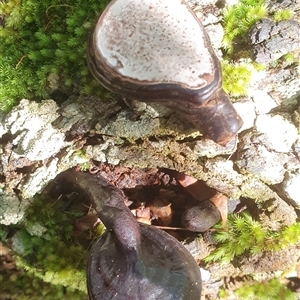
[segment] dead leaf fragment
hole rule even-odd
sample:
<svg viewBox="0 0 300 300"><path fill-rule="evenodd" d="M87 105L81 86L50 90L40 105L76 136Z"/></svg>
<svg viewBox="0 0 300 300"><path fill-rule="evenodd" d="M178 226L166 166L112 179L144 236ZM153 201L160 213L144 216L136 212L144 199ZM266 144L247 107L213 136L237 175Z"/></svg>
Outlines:
<svg viewBox="0 0 300 300"><path fill-rule="evenodd" d="M196 199L200 201L206 200L212 198L217 192L215 189L208 187L204 181L203 180L199 180L193 177L176 171L172 171L171 174L178 182L181 186L185 188L189 194L193 196Z"/></svg>
<svg viewBox="0 0 300 300"><path fill-rule="evenodd" d="M77 219L76 223L76 227L81 231L91 230L97 222L98 220L98 216L92 213L90 213L88 214L78 219Z"/></svg>
<svg viewBox="0 0 300 300"><path fill-rule="evenodd" d="M228 198L224 195L220 193L218 193L209 200L212 202L213 202L220 212L222 223L223 228L226 224L227 219L228 215Z"/></svg>
<svg viewBox="0 0 300 300"><path fill-rule="evenodd" d="M158 220L158 224L163 226L167 226L171 223L172 219L172 214L171 203L170 203L164 199L156 198L155 198L149 206L150 210L154 217Z"/></svg>

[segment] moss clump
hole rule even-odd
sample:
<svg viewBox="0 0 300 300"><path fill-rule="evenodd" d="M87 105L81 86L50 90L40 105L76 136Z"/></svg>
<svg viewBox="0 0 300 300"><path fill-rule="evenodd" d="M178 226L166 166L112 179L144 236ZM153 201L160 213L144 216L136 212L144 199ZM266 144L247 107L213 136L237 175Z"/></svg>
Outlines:
<svg viewBox="0 0 300 300"><path fill-rule="evenodd" d="M53 284L66 287L68 291L76 291L81 295L86 294L86 267L87 247L91 244L91 240L87 240L84 248L78 238L74 233L74 225L78 217L81 213L69 211L64 213L60 200L55 205L52 201L39 196L34 201L27 211L26 223L17 225L12 229L11 225L9 229L16 232L12 238L13 248L16 252L16 261L18 267L25 270L27 275L31 278L36 278L37 282L41 281ZM5 242L8 231L3 225L1 236ZM57 290L62 290L58 287Z"/></svg>
<svg viewBox="0 0 300 300"><path fill-rule="evenodd" d="M285 64L285 66L289 66L295 63L297 64L298 62L298 65L300 61L298 57L293 53L290 52L286 54L281 58Z"/></svg>
<svg viewBox="0 0 300 300"><path fill-rule="evenodd" d="M254 68L252 64L248 63L231 63L225 60L220 64L222 65L223 87L224 91L233 97L237 97L246 95L248 90Z"/></svg>
<svg viewBox="0 0 300 300"><path fill-rule="evenodd" d="M28 235L28 237L25 232L22 232L21 237L21 242L27 246L29 243L34 252L27 252L27 255L17 257L17 263L18 267L23 268L31 275L41 279L45 282L51 283L53 285L59 285L67 287L70 290L75 291L77 290L86 293L86 276L85 272L86 254L86 250L81 246L66 242L62 242L59 238L52 238L48 241ZM33 261L33 256L35 252L36 257Z"/></svg>
<svg viewBox="0 0 300 300"><path fill-rule="evenodd" d="M272 280L260 282L256 282L252 284L248 284L246 283L239 288L234 291L233 293L237 299L250 300L283 300L281 299L290 300L297 300L297 295L289 289L287 287L285 284L281 283L279 279L273 278ZM230 298L229 291L222 287L219 291L218 295L220 299L226 299Z"/></svg>
<svg viewBox="0 0 300 300"><path fill-rule="evenodd" d="M297 295L286 287L287 286L280 282L276 277L267 282L261 282L255 283L251 285L245 285L238 289L234 293L238 299L249 300L283 300L281 299L290 300L297 300Z"/></svg>
<svg viewBox="0 0 300 300"><path fill-rule="evenodd" d="M108 93L91 77L86 65L86 43L89 33L98 17L110 0L47 0L43 1L33 0L9 0L0 2L0 108L7 111L22 98L35 99L48 98L51 92L49 76L54 74L56 89L60 94L83 93L99 93L103 98L108 97Z"/></svg>
<svg viewBox="0 0 300 300"><path fill-rule="evenodd" d="M278 21L289 20L294 17L294 12L290 9L280 9L282 10L277 10L274 15L273 17L275 21L280 22Z"/></svg>
<svg viewBox="0 0 300 300"><path fill-rule="evenodd" d="M46 300L63 299L82 300L86 300L87 298L86 294L76 291L69 290L69 289L59 285L52 285L43 281L32 275L27 272L22 272L9 275L0 274L0 280L1 284L0 289L0 295L9 295L9 298L4 299L17 300L39 300L41 299Z"/></svg>
<svg viewBox="0 0 300 300"><path fill-rule="evenodd" d="M246 42L245 36L252 26L260 19L267 15L267 7L264 2L266 0L240 0L237 4L225 7L223 14L223 21L224 35L222 45L225 54L225 58L222 63L223 81L223 88L231 97L238 97L247 95L249 85L254 70L260 68L249 60L250 54L246 50L242 50ZM250 61L246 62L240 60L242 58L246 58ZM232 64L231 59L234 56L236 62Z"/></svg>
<svg viewBox="0 0 300 300"><path fill-rule="evenodd" d="M241 0L236 4L225 8L223 16L224 37L222 42L223 47L229 54L233 52L235 43L241 44L239 43L244 40L245 35L253 24L262 18L267 15L267 7L264 0Z"/></svg>
<svg viewBox="0 0 300 300"><path fill-rule="evenodd" d="M239 215L232 215L228 218L227 227L224 228L219 224L215 226L216 230L217 230L214 238L217 243L217 248L205 258L206 262L218 261L227 263L233 260L234 258L243 254L256 254L261 253L264 251L274 251L282 249L290 245L299 244L300 242L300 223L295 223L289 226L282 227L281 230L275 231L264 228L260 222L253 220L251 216L247 213Z"/></svg>

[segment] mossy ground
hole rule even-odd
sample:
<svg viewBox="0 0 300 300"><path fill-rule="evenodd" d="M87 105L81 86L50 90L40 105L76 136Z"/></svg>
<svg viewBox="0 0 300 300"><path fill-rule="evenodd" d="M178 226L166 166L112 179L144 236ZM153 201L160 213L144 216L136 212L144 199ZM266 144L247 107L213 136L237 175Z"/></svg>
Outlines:
<svg viewBox="0 0 300 300"><path fill-rule="evenodd" d="M216 231L214 235L214 238L217 243L217 247L210 255L205 258L205 261L209 262L214 261L218 261L224 263L228 263L232 261L237 257L243 255L248 255L261 253L265 251L274 251L282 249L292 245L300 245L300 223L295 223L288 226L284 226L279 230L271 230L263 225L261 222L255 220L249 214L245 213L240 215L233 214L229 216L226 227L224 229L219 223L215 227Z"/></svg>
<svg viewBox="0 0 300 300"><path fill-rule="evenodd" d="M86 47L88 36L95 23L97 18L110 0L80 0L72 1L48 0L44 1L30 0L9 0L0 2L0 109L8 110L24 98L32 100L38 100L52 98L63 101L69 95L78 93L89 94L99 94L104 98L108 97L108 93L94 80L87 69L86 60Z"/></svg>
<svg viewBox="0 0 300 300"><path fill-rule="evenodd" d="M0 235L3 242L11 244L14 251L16 265L19 270L24 270L12 274L8 273L2 275L1 280L0 295L8 294L13 299L42 299L40 297L47 299L61 299L63 294L70 299L86 299L86 264L87 250L93 240L89 238L87 232L78 232L75 226L77 218L82 215L82 211L75 210L71 209L65 210L66 202L38 196L34 200L33 204L29 207L26 213L26 221L20 224L13 226L0 226ZM16 289L22 286L25 288Z"/></svg>
<svg viewBox="0 0 300 300"><path fill-rule="evenodd" d="M269 13L265 0L241 0L233 5L225 7L222 20L224 31L224 36L222 42L222 48L224 55L224 61L222 62L223 78L223 88L230 96L236 98L247 95L248 90L252 76L258 71L268 67L267 65L259 65L252 60L248 43L246 37L251 28L255 23L263 18L270 18L278 22L290 19L296 14L291 9L282 9L273 14ZM273 65L278 63L282 60L286 62L286 65L290 65L297 62L297 58L293 56L293 53L288 53L277 61L272 62Z"/></svg>

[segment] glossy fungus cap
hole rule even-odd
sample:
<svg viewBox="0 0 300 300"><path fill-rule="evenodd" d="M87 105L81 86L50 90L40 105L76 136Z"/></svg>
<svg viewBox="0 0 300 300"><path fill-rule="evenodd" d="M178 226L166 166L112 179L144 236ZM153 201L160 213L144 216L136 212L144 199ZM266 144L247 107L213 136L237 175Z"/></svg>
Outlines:
<svg viewBox="0 0 300 300"><path fill-rule="evenodd" d="M92 247L89 254L87 266L87 283L90 300L115 299L120 299L124 300L131 299L135 300L166 299L201 299L202 283L199 268L193 257L183 245L167 233L154 227L141 224L140 226L142 235L141 248L139 255L134 252L130 255L125 255L118 247L115 242L115 238L111 232L107 232L96 241Z"/></svg>
<svg viewBox="0 0 300 300"><path fill-rule="evenodd" d="M127 97L146 102L160 102L172 107L180 112L198 115L197 109L204 105L218 94L221 89L221 71L220 64L211 46L209 38L202 24L184 0L112 0L99 19L89 41L87 57L89 68L96 79L108 89ZM205 128L199 128L205 134Z"/></svg>

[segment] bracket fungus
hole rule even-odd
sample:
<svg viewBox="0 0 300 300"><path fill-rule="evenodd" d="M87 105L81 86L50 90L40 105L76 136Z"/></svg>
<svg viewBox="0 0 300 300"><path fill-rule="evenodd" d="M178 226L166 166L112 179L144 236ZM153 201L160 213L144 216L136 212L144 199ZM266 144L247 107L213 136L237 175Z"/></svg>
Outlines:
<svg viewBox="0 0 300 300"><path fill-rule="evenodd" d="M200 130L205 137L223 145L236 135L243 123L222 88L222 79L220 63L212 47L208 36L202 24L184 0L113 0L102 13L91 36L88 44L87 61L92 74L106 88L125 97L150 103L155 102L163 103L182 114Z"/></svg>
<svg viewBox="0 0 300 300"><path fill-rule="evenodd" d="M124 202L124 195L121 190L112 185L101 176L69 170L61 174L63 180L90 200L107 229L106 233L97 239L89 252L87 271L87 282L90 300L110 299L133 300L166 299L200 299L202 286L200 270L194 258L184 246L176 239L163 231L152 226L138 223L134 216Z"/></svg>

